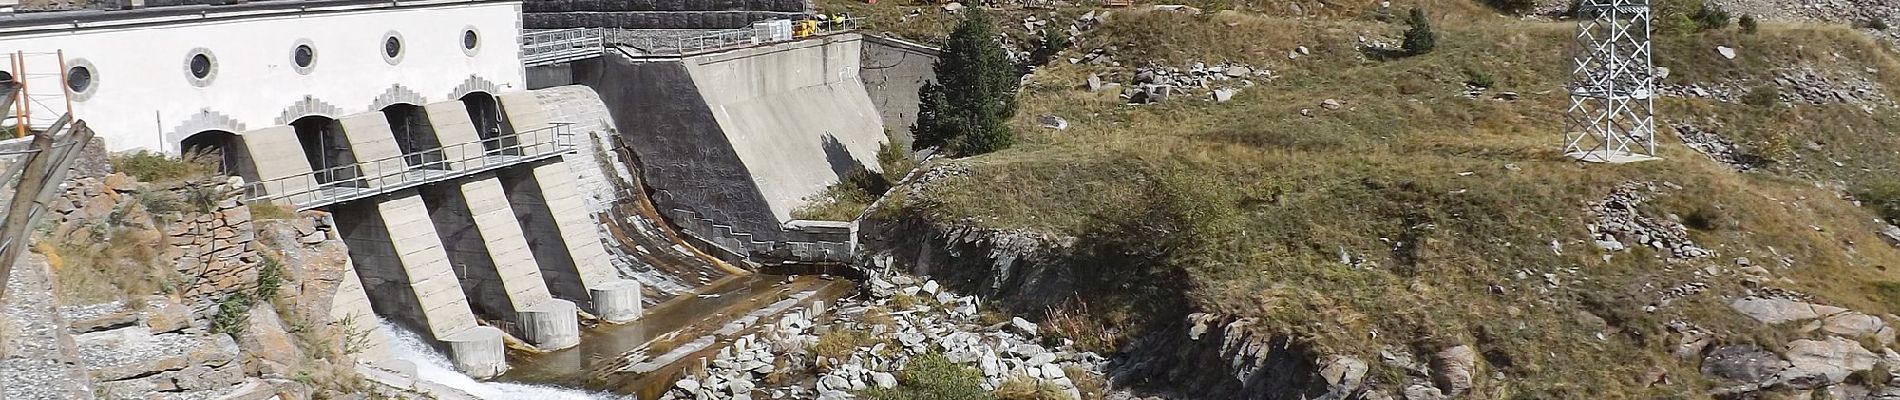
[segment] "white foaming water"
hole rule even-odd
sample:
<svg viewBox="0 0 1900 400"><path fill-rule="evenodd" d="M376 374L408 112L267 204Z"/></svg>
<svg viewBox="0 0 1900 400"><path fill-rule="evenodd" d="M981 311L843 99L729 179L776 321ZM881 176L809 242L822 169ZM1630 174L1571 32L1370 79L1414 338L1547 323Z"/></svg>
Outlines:
<svg viewBox="0 0 1900 400"><path fill-rule="evenodd" d="M631 399L633 397L555 387L509 383L480 381L456 371L447 357L437 352L416 334L385 321L382 325L390 335L390 354L393 359L409 361L416 365L416 378L459 390L482 399L499 400L529 399L540 400L586 400Z"/></svg>

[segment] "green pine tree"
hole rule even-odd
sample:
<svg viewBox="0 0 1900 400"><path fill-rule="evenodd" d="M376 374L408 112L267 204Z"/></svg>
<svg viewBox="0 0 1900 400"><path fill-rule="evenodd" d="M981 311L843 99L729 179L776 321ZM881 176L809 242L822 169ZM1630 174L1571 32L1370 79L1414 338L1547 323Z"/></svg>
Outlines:
<svg viewBox="0 0 1900 400"><path fill-rule="evenodd" d="M935 147L952 156L977 155L1007 148L1013 143L1013 136L1006 124L1016 111L1015 94L1019 80L1002 47L996 42L992 25L983 11L971 9L951 35L935 66L936 82L925 86L919 90L920 104L918 119L912 129L914 150Z"/></svg>
<svg viewBox="0 0 1900 400"><path fill-rule="evenodd" d="M1404 33L1403 49L1410 55L1420 55L1432 51L1435 46L1435 35L1431 29L1429 21L1423 11L1418 8L1412 8L1409 15L1408 22L1412 27Z"/></svg>

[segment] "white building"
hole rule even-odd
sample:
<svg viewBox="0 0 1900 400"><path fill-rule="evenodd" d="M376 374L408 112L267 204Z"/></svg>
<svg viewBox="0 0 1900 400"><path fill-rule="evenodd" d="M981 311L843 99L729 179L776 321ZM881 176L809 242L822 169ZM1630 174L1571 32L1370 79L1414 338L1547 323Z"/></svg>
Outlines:
<svg viewBox="0 0 1900 400"><path fill-rule="evenodd" d="M389 105L454 101L472 93L491 95L526 89L519 53L519 1L461 0L380 1L325 1L276 1L214 6L184 6L112 11L96 10L28 13L0 17L0 51L21 55L24 66L0 66L7 78L26 82L33 125L46 124L67 110L67 99L75 116L86 121L111 151L146 149L177 154L188 138L241 134L246 131L285 125L310 115L332 119L346 115L380 110Z"/></svg>

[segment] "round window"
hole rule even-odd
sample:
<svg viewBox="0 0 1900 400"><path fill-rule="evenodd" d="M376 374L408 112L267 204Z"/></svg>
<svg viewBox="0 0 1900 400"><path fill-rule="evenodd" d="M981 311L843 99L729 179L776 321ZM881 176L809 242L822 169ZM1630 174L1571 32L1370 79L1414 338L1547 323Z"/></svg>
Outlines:
<svg viewBox="0 0 1900 400"><path fill-rule="evenodd" d="M461 39L463 48L466 50L471 50L476 49L479 44L479 36L473 29L463 31Z"/></svg>
<svg viewBox="0 0 1900 400"><path fill-rule="evenodd" d="M9 84L13 82L13 76L10 72L4 71L0 71L0 83Z"/></svg>
<svg viewBox="0 0 1900 400"><path fill-rule="evenodd" d="M308 68L314 65L315 57L315 51L310 45L298 45L293 50L293 61L296 66L302 68Z"/></svg>
<svg viewBox="0 0 1900 400"><path fill-rule="evenodd" d="M92 86L93 74L91 68L86 66L72 66L67 72L67 85L70 90L74 92L87 92Z"/></svg>
<svg viewBox="0 0 1900 400"><path fill-rule="evenodd" d="M192 55L189 61L189 72L194 78L203 79L209 77L212 71L212 65L210 57L206 54L201 53Z"/></svg>
<svg viewBox="0 0 1900 400"><path fill-rule="evenodd" d="M385 39L384 44L384 55L389 58L395 58L401 55L402 47L401 39L392 36Z"/></svg>

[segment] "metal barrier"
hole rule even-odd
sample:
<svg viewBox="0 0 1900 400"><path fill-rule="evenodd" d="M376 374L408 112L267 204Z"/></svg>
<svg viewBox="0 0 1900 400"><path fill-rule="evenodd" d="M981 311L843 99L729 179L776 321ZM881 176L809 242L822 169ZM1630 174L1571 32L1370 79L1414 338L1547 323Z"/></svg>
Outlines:
<svg viewBox="0 0 1900 400"><path fill-rule="evenodd" d="M528 32L522 36L522 46L521 55L523 64L527 66L537 66L555 64L599 56L604 50L602 30L597 28L566 29Z"/></svg>
<svg viewBox="0 0 1900 400"><path fill-rule="evenodd" d="M298 211L372 196L557 156L575 150L574 135L568 131L571 123L555 123L548 127L471 142L467 142L416 152L250 183L245 188L245 198L249 201L289 201Z"/></svg>
<svg viewBox="0 0 1900 400"><path fill-rule="evenodd" d="M607 31L608 43L640 50L643 55L682 55L751 45L759 43L757 35L752 28L744 28L694 36L656 37L635 35L634 32L618 29Z"/></svg>

